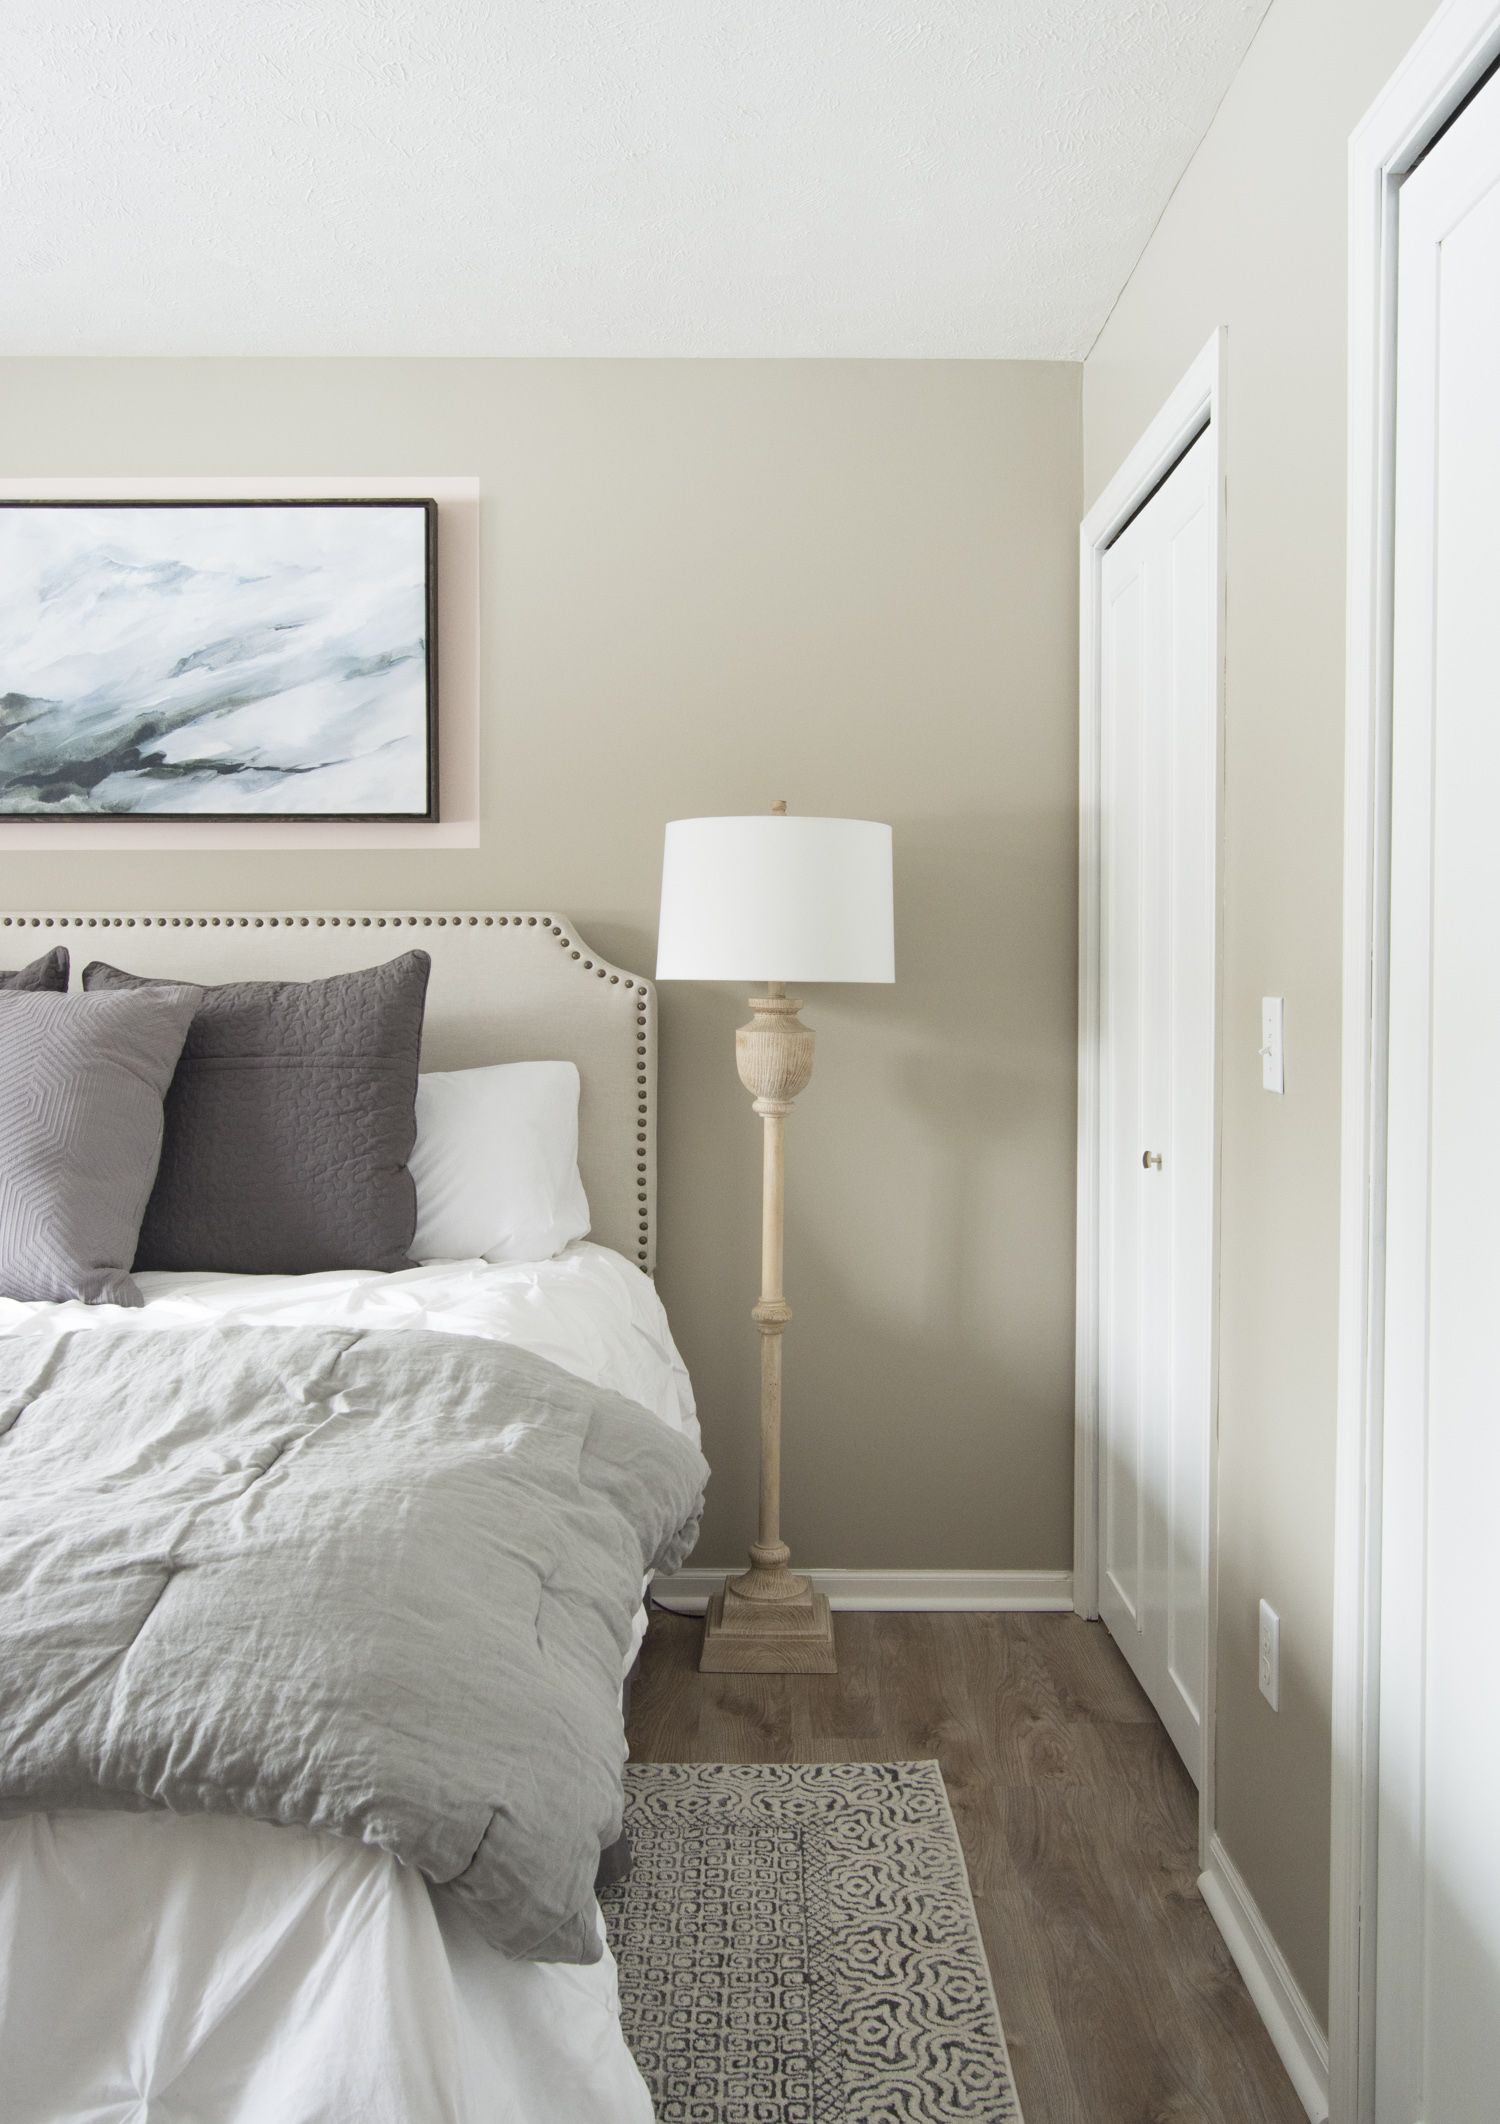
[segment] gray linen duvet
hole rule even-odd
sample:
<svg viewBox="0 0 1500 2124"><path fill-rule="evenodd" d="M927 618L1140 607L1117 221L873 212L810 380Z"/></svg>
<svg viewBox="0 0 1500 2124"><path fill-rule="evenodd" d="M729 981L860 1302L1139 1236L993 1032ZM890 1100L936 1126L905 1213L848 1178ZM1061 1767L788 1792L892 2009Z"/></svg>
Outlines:
<svg viewBox="0 0 1500 2124"><path fill-rule="evenodd" d="M78 1806L233 1812L356 1838L390 1852L461 1898L486 1938L514 1956L579 1963L597 1958L592 1887L600 1853L620 1832L622 1740L618 1686L644 1571L675 1566L692 1546L707 1468L697 1451L636 1405L518 1349L449 1335L232 1327L0 1339L0 1808L7 1812Z"/></svg>

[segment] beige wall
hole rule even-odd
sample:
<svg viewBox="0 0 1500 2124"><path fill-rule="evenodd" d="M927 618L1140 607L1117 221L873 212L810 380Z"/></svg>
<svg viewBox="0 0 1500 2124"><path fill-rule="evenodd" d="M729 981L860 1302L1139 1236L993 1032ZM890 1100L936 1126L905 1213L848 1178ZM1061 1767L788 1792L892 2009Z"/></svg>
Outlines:
<svg viewBox="0 0 1500 2124"><path fill-rule="evenodd" d="M787 1533L804 1559L848 1566L1063 1567L1070 1559L1075 978L1075 662L1080 370L1044 364L373 361L0 362L0 470L7 474L477 473L483 482L483 847L474 852L249 854L175 853L0 854L0 904L16 908L528 905L565 908L601 950L650 970L663 822L674 815L757 809L784 794L796 809L889 818L896 826L899 978L895 989L814 991L819 1068L790 1131ZM700 1560L733 1560L752 1530L756 1346L747 1318L758 1278L758 1132L733 1070L737 994L675 986L664 992L661 1285L695 1377L716 1477Z"/></svg>
<svg viewBox="0 0 1500 2124"><path fill-rule="evenodd" d="M1228 326L1228 719L1226 753L1226 899L1217 1804L1219 1829L1315 2008L1324 2013L1327 1993L1331 1576L1336 1359L1344 571L1346 147L1349 133L1432 11L1431 0L1277 0L1085 368L1085 491L1091 501L1216 324ZM1259 1089L1259 997L1286 995L1286 1096ZM1262 1595L1282 1613L1280 1713L1256 1693L1256 1611Z"/></svg>

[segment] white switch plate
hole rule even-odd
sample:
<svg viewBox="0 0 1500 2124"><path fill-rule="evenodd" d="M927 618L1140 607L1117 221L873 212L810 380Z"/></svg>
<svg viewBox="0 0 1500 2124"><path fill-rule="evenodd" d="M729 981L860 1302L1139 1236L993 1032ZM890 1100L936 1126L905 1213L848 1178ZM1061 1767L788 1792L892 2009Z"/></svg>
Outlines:
<svg viewBox="0 0 1500 2124"><path fill-rule="evenodd" d="M1261 1054L1263 1088L1275 1094L1284 1094L1284 999L1280 997L1263 997L1261 1008Z"/></svg>
<svg viewBox="0 0 1500 2124"><path fill-rule="evenodd" d="M1280 1617L1263 1598L1259 1605L1259 1631L1258 1680L1260 1691L1274 1710L1279 1710L1279 1643Z"/></svg>

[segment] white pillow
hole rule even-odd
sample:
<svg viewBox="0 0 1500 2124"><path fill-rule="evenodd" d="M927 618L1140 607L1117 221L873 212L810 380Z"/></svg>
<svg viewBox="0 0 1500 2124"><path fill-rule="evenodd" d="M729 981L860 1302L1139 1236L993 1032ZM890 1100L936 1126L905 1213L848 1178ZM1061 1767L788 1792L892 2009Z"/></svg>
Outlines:
<svg viewBox="0 0 1500 2124"><path fill-rule="evenodd" d="M482 1258L499 1263L548 1259L588 1232L591 1218L577 1163L580 1079L573 1062L514 1063L418 1076L416 1103L416 1140L409 1164L417 1190L417 1225L411 1253L418 1262Z"/></svg>

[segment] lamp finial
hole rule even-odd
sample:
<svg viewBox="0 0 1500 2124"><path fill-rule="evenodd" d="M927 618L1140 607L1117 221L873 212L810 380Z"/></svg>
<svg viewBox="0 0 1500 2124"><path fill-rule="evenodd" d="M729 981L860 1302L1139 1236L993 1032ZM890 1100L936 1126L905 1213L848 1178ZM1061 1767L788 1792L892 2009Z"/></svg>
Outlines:
<svg viewBox="0 0 1500 2124"><path fill-rule="evenodd" d="M773 815L786 815L788 807L786 799L779 799L772 805L771 810Z"/></svg>

